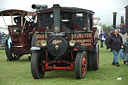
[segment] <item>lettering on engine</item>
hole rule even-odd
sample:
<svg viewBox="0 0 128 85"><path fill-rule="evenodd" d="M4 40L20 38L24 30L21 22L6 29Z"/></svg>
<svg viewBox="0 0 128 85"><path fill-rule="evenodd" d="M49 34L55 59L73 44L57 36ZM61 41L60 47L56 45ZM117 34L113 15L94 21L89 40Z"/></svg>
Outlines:
<svg viewBox="0 0 128 85"><path fill-rule="evenodd" d="M65 33L64 32L56 33L52 32L51 35L52 36L65 36Z"/></svg>
<svg viewBox="0 0 128 85"><path fill-rule="evenodd" d="M52 44L55 44L53 45L60 43L62 43L62 40L53 40Z"/></svg>
<svg viewBox="0 0 128 85"><path fill-rule="evenodd" d="M72 38L76 41L74 42L81 44L79 43L83 43L83 46L91 46L92 38L91 40L92 34L90 33L85 33L81 34L72 34Z"/></svg>

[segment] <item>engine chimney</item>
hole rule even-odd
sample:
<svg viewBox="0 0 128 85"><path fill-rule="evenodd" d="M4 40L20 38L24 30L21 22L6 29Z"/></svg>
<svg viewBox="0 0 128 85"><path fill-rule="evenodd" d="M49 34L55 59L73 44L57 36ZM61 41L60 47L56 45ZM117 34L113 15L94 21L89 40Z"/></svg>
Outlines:
<svg viewBox="0 0 128 85"><path fill-rule="evenodd" d="M117 12L113 12L113 27L115 30L116 26L116 16Z"/></svg>
<svg viewBox="0 0 128 85"><path fill-rule="evenodd" d="M125 21L125 25L127 33L128 33L128 5L124 8L126 8Z"/></svg>

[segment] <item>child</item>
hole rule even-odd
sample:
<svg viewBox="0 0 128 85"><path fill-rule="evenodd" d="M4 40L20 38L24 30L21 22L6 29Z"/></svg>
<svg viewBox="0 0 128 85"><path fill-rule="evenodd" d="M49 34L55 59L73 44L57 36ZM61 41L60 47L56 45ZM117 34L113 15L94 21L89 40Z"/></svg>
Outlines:
<svg viewBox="0 0 128 85"><path fill-rule="evenodd" d="M125 53L127 59L124 60L124 65L127 61L127 66L128 64L128 38L124 44L124 48L122 49L124 49L124 53Z"/></svg>

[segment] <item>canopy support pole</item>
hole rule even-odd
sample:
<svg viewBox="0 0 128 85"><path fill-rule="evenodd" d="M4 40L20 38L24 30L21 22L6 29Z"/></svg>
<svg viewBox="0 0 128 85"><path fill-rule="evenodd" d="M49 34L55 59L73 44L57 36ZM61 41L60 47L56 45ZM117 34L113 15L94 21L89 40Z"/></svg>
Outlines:
<svg viewBox="0 0 128 85"><path fill-rule="evenodd" d="M12 17L13 14L11 10L11 25L13 25L13 15Z"/></svg>
<svg viewBox="0 0 128 85"><path fill-rule="evenodd" d="M2 17L5 25L7 29L7 26L4 18L2 14L1 15Z"/></svg>

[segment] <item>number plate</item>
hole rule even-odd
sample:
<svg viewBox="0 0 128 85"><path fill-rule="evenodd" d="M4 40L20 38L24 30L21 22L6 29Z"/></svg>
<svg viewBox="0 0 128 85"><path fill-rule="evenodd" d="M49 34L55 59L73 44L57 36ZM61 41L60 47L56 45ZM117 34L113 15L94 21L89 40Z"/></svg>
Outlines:
<svg viewBox="0 0 128 85"><path fill-rule="evenodd" d="M65 33L64 32L56 33L55 34L54 32L49 35L54 36L65 36Z"/></svg>

